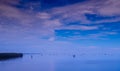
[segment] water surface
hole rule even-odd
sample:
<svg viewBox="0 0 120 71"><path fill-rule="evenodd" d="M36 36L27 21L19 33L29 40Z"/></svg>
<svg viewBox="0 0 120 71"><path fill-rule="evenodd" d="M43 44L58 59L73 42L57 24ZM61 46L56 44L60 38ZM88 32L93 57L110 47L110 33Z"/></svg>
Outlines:
<svg viewBox="0 0 120 71"><path fill-rule="evenodd" d="M97 59L98 58L94 59L86 59L86 57L84 56L75 56L75 57L71 55L49 55L33 54L24 54L23 58L14 59L2 61L0 61L0 71L120 71L120 60L118 59L99 59L101 58Z"/></svg>

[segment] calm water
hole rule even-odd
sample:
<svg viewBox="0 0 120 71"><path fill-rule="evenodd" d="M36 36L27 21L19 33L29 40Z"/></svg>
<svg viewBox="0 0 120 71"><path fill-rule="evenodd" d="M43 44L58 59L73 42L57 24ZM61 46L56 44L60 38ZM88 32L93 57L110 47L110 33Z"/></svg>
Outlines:
<svg viewBox="0 0 120 71"><path fill-rule="evenodd" d="M101 58L97 59L98 58L92 59L93 58L89 59L86 59L85 56L80 57L80 56L64 55L65 56L59 55L49 55L33 54L25 54L23 58L13 59L12 60L0 61L0 71L120 71L120 60L118 59L119 60L115 59L99 59Z"/></svg>

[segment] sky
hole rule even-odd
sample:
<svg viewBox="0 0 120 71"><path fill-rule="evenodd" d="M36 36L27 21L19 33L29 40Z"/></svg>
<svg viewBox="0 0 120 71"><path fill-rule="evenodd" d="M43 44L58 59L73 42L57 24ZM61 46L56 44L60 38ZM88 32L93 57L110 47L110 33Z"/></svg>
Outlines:
<svg viewBox="0 0 120 71"><path fill-rule="evenodd" d="M120 0L0 0L0 50L1 52L14 51L18 51L25 52L23 51L33 52L31 51L37 52L41 51L43 49L49 48L58 49L58 50L67 48L71 50L75 48L79 48L79 49L83 48L87 49L90 48L120 48L120 43L119 45L120 39Z"/></svg>

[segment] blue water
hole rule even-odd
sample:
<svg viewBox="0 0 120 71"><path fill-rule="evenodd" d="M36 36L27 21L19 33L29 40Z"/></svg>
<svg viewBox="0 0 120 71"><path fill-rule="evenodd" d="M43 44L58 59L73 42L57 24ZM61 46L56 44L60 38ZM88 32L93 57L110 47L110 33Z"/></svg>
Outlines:
<svg viewBox="0 0 120 71"><path fill-rule="evenodd" d="M46 55L36 54L25 54L23 57L23 58L14 59L2 61L0 61L0 71L120 71L120 60L118 59L92 59L94 58L89 59L83 58L83 60L81 56L81 58L77 56L75 57L74 57L70 55L63 55L65 56L59 55L48 55L44 56Z"/></svg>

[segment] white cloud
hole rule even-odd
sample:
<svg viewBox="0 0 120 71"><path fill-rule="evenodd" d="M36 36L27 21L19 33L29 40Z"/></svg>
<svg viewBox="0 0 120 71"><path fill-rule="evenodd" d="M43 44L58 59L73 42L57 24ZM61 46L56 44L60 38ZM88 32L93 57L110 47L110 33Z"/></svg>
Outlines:
<svg viewBox="0 0 120 71"><path fill-rule="evenodd" d="M71 25L73 26L61 27L58 29L62 29L75 30L95 30L99 29L99 26L87 26L79 25L81 26L75 25Z"/></svg>
<svg viewBox="0 0 120 71"><path fill-rule="evenodd" d="M48 13L42 12L44 13L39 12L39 14L38 12L36 16L41 19L50 19L51 17Z"/></svg>

